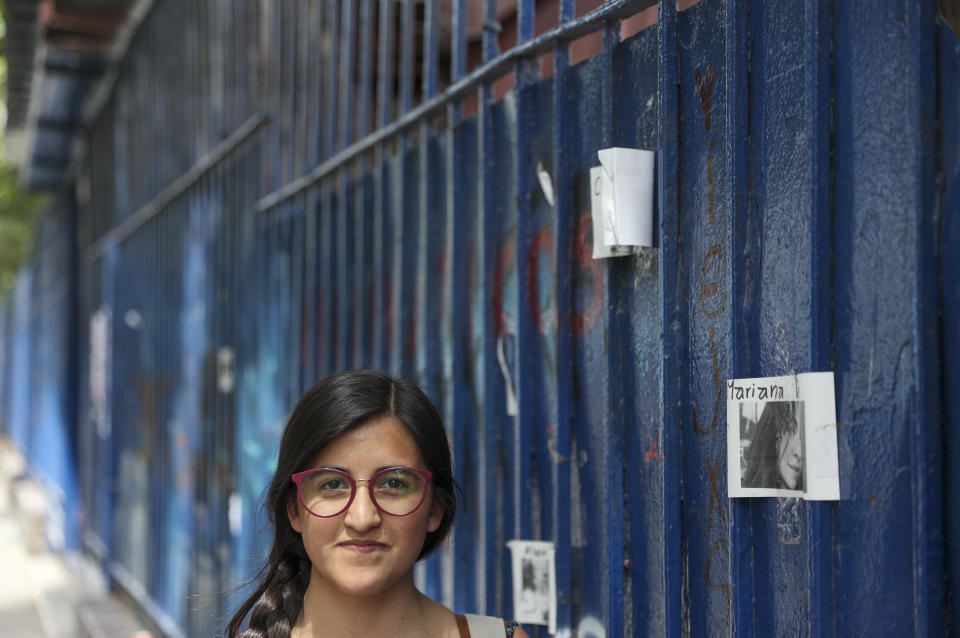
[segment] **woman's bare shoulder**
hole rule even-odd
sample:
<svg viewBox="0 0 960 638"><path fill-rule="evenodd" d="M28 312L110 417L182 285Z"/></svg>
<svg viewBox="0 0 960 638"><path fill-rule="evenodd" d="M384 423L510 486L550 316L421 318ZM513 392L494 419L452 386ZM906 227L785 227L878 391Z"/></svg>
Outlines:
<svg viewBox="0 0 960 638"><path fill-rule="evenodd" d="M459 633L455 613L444 605L421 594L421 600L424 606L424 610L428 626L433 627L439 636L455 638L459 638Z"/></svg>
<svg viewBox="0 0 960 638"><path fill-rule="evenodd" d="M522 627L517 626L512 637L517 638L529 638L529 636Z"/></svg>

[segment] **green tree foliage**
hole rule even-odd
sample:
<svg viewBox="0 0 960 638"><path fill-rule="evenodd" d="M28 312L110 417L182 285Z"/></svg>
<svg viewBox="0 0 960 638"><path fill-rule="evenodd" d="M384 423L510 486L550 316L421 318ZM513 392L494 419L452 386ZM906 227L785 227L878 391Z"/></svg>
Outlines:
<svg viewBox="0 0 960 638"><path fill-rule="evenodd" d="M31 253L33 233L36 223L36 218L43 204L44 199L41 195L26 193L19 188L17 167L0 159L0 296L6 294L12 287L19 271L27 261ZM6 14L4 1L0 0L0 86L5 102L6 90L7 66L5 57L6 31L3 18ZM0 104L0 126L6 120L6 111L5 104ZM3 146L0 142L0 156L3 156Z"/></svg>
<svg viewBox="0 0 960 638"><path fill-rule="evenodd" d="M0 295L8 292L12 287L19 271L27 261L31 253L35 221L44 201L44 196L24 192L18 186L18 168L8 163L0 161Z"/></svg>

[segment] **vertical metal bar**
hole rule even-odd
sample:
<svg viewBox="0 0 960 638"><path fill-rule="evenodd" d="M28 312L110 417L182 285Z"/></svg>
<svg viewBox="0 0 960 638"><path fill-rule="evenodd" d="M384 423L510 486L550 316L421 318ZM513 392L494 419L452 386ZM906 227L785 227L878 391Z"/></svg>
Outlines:
<svg viewBox="0 0 960 638"><path fill-rule="evenodd" d="M374 223L374 295L376 308L373 346L374 360L380 368L389 369L390 362L389 341L390 330L391 287L387 285L391 269L392 241L392 229L388 223L387 211L388 205L387 183L389 179L386 156L383 145L377 145L374 154L374 208L376 217ZM392 118L393 37L393 0L380 0L377 44L378 48L377 81L377 105L375 117L375 126L386 126Z"/></svg>
<svg viewBox="0 0 960 638"><path fill-rule="evenodd" d="M410 210L410 205L420 190L408 180L410 139L406 133L401 133L397 151L396 163L394 167L393 213L395 222L395 234L394 269L392 273L392 283L394 319L392 328L394 336L393 369L403 375L412 375L411 348L416 335L412 331L416 306L414 295L408 293L411 287L416 291L415 277L411 271L412 256L415 252L414 243L417 236L415 227L416 211ZM401 0L400 105L400 115L409 112L413 105L415 81L415 70L414 11L413 0Z"/></svg>
<svg viewBox="0 0 960 638"><path fill-rule="evenodd" d="M209 103L204 98L208 93L210 80L209 73L209 51L208 44L209 38L208 15L208 3L201 2L197 4L198 18L198 39L196 66L200 89L197 95L197 101L199 132L197 139L199 145L195 157L200 157L211 148L211 135Z"/></svg>
<svg viewBox="0 0 960 638"><path fill-rule="evenodd" d="M233 369L235 375L236 348L233 328L236 315L234 311L233 265L236 261L235 244L235 214L239 207L238 192L233 181L237 156L235 151L218 171L218 195L223 204L223 212L214 242L221 254L219 283L213 294L218 304L218 325L214 341L215 362L213 366L214 393L217 398L217 431L215 453L217 460L218 507L215 512L218 534L216 540L215 555L217 563L217 574L214 582L217 592L227 591L231 587L230 575L231 557L229 553L233 540L229 522L229 499L233 489L233 477L230 470L233 466L233 433L235 428L231 406L233 394L220 377L228 372L225 359L225 352L233 352ZM231 71L229 78L227 121L232 124L232 103L233 75ZM217 600L218 618L223 618L231 608L223 596ZM228 58L232 59L232 25L228 23L225 31L230 42L228 46Z"/></svg>
<svg viewBox="0 0 960 638"><path fill-rule="evenodd" d="M275 161L273 169L277 177L276 183L282 185L290 180L292 173L290 162L293 156L291 146L291 136L292 112L290 100L290 70L291 66L290 55L295 50L288 24L292 22L291 17L294 8L290 2L274 3L275 58L274 75L274 90L277 92L273 95L274 109L271 120L274 125L277 145Z"/></svg>
<svg viewBox="0 0 960 638"><path fill-rule="evenodd" d="M554 48L553 134L555 199L554 252L555 293L557 318L556 346L557 358L557 419L555 434L556 451L559 458L571 459L571 435L573 383L571 366L559 362L572 361L572 336L571 332L572 300L568 246L572 245L570 232L575 223L571 189L565 186L570 183L570 144L569 133L572 116L567 78L570 67L570 43L558 40ZM569 463L553 463L553 482L555 490L551 500L551 516L557 550L557 632L572 632L573 587L570 555L571 549L570 504L568 496L571 492ZM558 5L558 24L562 25L575 18L575 0L559 0Z"/></svg>
<svg viewBox="0 0 960 638"><path fill-rule="evenodd" d="M386 311L387 307L386 268L387 261L384 256L387 244L384 229L385 212L384 207L384 156L382 147L375 148L373 167L373 218L371 231L373 235L372 269L373 277L373 301L371 309L373 325L372 332L372 365L385 370L388 359L385 354Z"/></svg>
<svg viewBox="0 0 960 638"><path fill-rule="evenodd" d="M378 43L378 66L377 77L378 81L376 122L380 126L386 126L392 120L393 104L392 95L393 77L394 71L391 62L394 58L393 0L380 0Z"/></svg>
<svg viewBox="0 0 960 638"><path fill-rule="evenodd" d="M226 130L232 131L243 121L238 110L238 91L237 78L242 66L236 62L242 59L238 45L238 27L236 16L238 2L231 0L220 0L219 5L223 20L226 43L225 65L226 71L226 89L225 126Z"/></svg>
<svg viewBox="0 0 960 638"><path fill-rule="evenodd" d="M281 109L278 116L281 139L281 162L280 167L281 183L288 183L295 175L295 167L299 143L296 138L297 128L296 98L297 76L297 6L295 1L277 3L277 9L281 14L281 31L280 36L281 50L279 71L280 97Z"/></svg>
<svg viewBox="0 0 960 638"><path fill-rule="evenodd" d="M354 0L341 0L340 4L343 12L341 16L341 47L343 51L343 59L339 65L340 77L339 97L340 101L340 125L338 149L346 148L354 140L353 131L354 123L353 116L356 106L354 102L355 86L355 20L356 10Z"/></svg>
<svg viewBox="0 0 960 638"><path fill-rule="evenodd" d="M330 334L332 322L331 301L334 295L330 285L332 266L330 262L330 240L331 230L335 227L331 223L329 211L329 195L326 188L326 182L322 181L313 187L316 199L315 215L316 219L315 223L316 233L315 242L317 255L316 260L317 285L315 294L317 309L315 314L316 320L317 342L315 353L316 359L316 378L321 379L331 374L330 355L331 338Z"/></svg>
<svg viewBox="0 0 960 638"><path fill-rule="evenodd" d="M178 212L178 204L174 203L166 213L160 216L157 225L156 251L159 257L156 270L156 287L158 291L157 318L158 327L152 336L151 344L157 353L156 366L158 375L170 376L176 356L172 356L175 344L179 342L179 332L176 325L169 318L181 313L183 305L173 298L170 288L173 270L171 264L180 249L171 247L174 215ZM158 403L154 415L155 423L164 425L154 429L150 443L151 447L159 458L154 460L149 469L152 480L164 481L161 469L170 458L166 433L173 418L172 407ZM168 521L169 489L157 489L150 496L150 508L160 520ZM162 600L166 592L167 569L157 568L152 575L150 587L152 591L159 592ZM175 396L175 390L171 387L164 394L169 397ZM153 529L166 529L167 526L156 525Z"/></svg>
<svg viewBox="0 0 960 638"><path fill-rule="evenodd" d="M344 167L337 171L333 179L333 187L338 191L337 206L335 212L338 218L336 239L337 247L337 259L334 302L336 306L333 311L338 315L337 328L336 371L345 370L350 366L352 323L350 303L351 295L351 283L349 277L349 262L354 256L349 243L352 238L350 219L352 215L348 202L349 198L349 167Z"/></svg>
<svg viewBox="0 0 960 638"><path fill-rule="evenodd" d="M341 245L339 241L339 217L338 213L339 191L337 187L336 175L322 183L324 208L322 213L324 222L321 232L321 240L324 245L325 258L324 277L327 289L323 297L326 309L323 314L326 327L325 342L326 359L324 363L326 371L323 376L327 376L338 371L338 343L340 315L338 301L338 280L339 250Z"/></svg>
<svg viewBox="0 0 960 638"><path fill-rule="evenodd" d="M387 306L388 310L387 342L389 350L389 369L398 374L409 373L403 370L403 305L405 298L403 294L403 261L404 251L402 243L404 236L404 171L406 144L405 135L397 151L397 156L387 162L387 179L390 184L388 210L388 218L391 229L390 238L391 248Z"/></svg>
<svg viewBox="0 0 960 638"><path fill-rule="evenodd" d="M378 212L374 207L375 189L374 184L375 176L370 164L369 158L365 156L361 164L361 173L357 196L358 201L357 206L358 213L357 230L360 245L357 270L360 283L359 301L357 305L360 316L358 329L360 347L356 355L357 364L364 367L375 367L377 352L374 348L377 301L375 295L377 272L375 268L376 255L379 251L375 225Z"/></svg>
<svg viewBox="0 0 960 638"><path fill-rule="evenodd" d="M290 359L290 369L291 405L295 405L306 389L301 375L302 371L301 344L304 333L306 320L303 311L305 306L304 294L305 237L303 232L305 224L305 212L303 208L303 196L291 199L290 206L291 211L289 224L291 236L290 260L291 272L290 328L288 332Z"/></svg>
<svg viewBox="0 0 960 638"><path fill-rule="evenodd" d="M438 80L438 33L437 0L424 0L424 29L422 74L421 78L423 101L429 100L437 94Z"/></svg>
<svg viewBox="0 0 960 638"><path fill-rule="evenodd" d="M482 42L482 58L484 62L491 60L497 55L499 24L497 16L497 2L494 0L484 0L484 20Z"/></svg>
<svg viewBox="0 0 960 638"><path fill-rule="evenodd" d="M444 211L432 195L436 192L436 184L441 183L435 163L430 160L435 156L434 147L436 140L432 138L428 125L424 123L420 128L420 143L417 153L418 158L416 165L418 192L416 200L417 211L411 211L417 218L417 234L407 239L407 247L415 246L414 287L414 312L411 332L414 338L413 366L415 377L442 414L443 406L437 381L438 361L442 345L439 341L439 333L442 328L436 281L439 269L443 238L437 227L436 220ZM433 557L423 563L424 591L430 597L439 600L443 600L443 582L440 558Z"/></svg>
<svg viewBox="0 0 960 638"><path fill-rule="evenodd" d="M960 271L960 217L956 213L960 208L960 114L954 106L960 102L960 67L947 61L960 58L960 38L944 19L938 25L938 120L940 124L939 148L940 154L939 166L943 176L943 195L940 203L941 227L939 234L940 276ZM957 461L960 453L960 418L955 401L945 401L943 405L945 471L944 502L953 506L947 507L945 524L947 588L950 593L946 612L951 619L960 618L960 597L957 592L960 581L960 509L955 505L960 494L960 465ZM941 287L942 316L941 320L943 395L956 397L960 391L960 350L957 345L960 334L960 285L954 284Z"/></svg>
<svg viewBox="0 0 960 638"><path fill-rule="evenodd" d="M491 82L484 82L480 89L478 115L480 143L480 199L479 248L481 255L479 266L481 273L483 325L481 330L484 356L483 375L483 404L481 417L483 425L483 438L478 460L480 509L480 519L483 523L483 536L477 540L484 547L485 557L482 568L482 576L485 586L479 593L479 608L489 613L503 609L504 573L499 559L502 549L496 546L497 532L503 521L497 507L498 489L497 472L492 469L498 457L496 435L493 430L497 425L497 414L502 407L489 401L493 395L498 373L494 359L488 355L496 350L490 346L495 334L490 286L486 282L495 260L492 238L497 230L493 227L494 209L493 193L496 187L490 168L494 161L495 132L492 119L493 91ZM483 60L487 61L496 56L496 0L484 0Z"/></svg>
<svg viewBox="0 0 960 638"><path fill-rule="evenodd" d="M378 314L375 332L379 365L384 369L391 369L395 334L393 317L395 313L395 297L392 278L396 248L395 237L395 226L393 222L392 167L381 146L378 150L376 160L376 181L375 204L377 215L375 230L377 241L376 282L377 280L376 296L378 307L382 310Z"/></svg>
<svg viewBox="0 0 960 638"><path fill-rule="evenodd" d="M507 421L504 434L510 445L507 463L511 469L513 529L504 532L514 538L525 539L533 537L530 477L534 474L531 464L533 435L528 424L535 422L534 407L534 378L524 370L534 357L538 341L537 328L528 307L521 307L519 300L525 296L519 291L523 286L519 272L524 261L523 257L533 244L534 224L532 205L534 164L532 149L532 136L536 128L536 109L532 88L539 79L538 61L533 59L519 61L515 66L516 125L515 136L516 224L517 230L514 259L517 271L517 316L516 357L512 374L517 390L517 415ZM530 38L533 32L533 0L522 0L518 3L519 43Z"/></svg>
<svg viewBox="0 0 960 638"><path fill-rule="evenodd" d="M461 304L462 296L456 293L469 285L469 278L460 276L458 265L469 261L470 248L463 240L466 234L462 217L466 214L462 196L466 189L457 183L455 171L465 158L465 153L455 151L456 139L455 127L460 121L460 104L448 105L445 145L446 226L445 235L447 250L447 278L443 287L449 320L444 323L442 339L444 344L443 376L447 398L444 420L452 430L454 462L456 467L465 467L464 461L467 421L461 395L464 389L457 386L467 378L458 375L458 371L466 364L465 344L470 338L463 328L467 305ZM471 595L474 585L472 576L471 545L463 539L469 532L463 533L464 524L452 534L450 551L445 557L450 564L445 566L445 582L453 584L452 566L458 566L461 576L449 602L454 609L477 608ZM463 77L466 71L466 0L453 0L451 22L451 85ZM468 477L461 475L465 491L474 482Z"/></svg>
<svg viewBox="0 0 960 638"><path fill-rule="evenodd" d="M455 83L466 75L467 62L466 33L466 21L467 5L466 0L452 0L451 36L451 67L450 84ZM460 121L461 113L460 102L454 102L448 108L448 131ZM453 175L449 171L448 176Z"/></svg>
<svg viewBox="0 0 960 638"><path fill-rule="evenodd" d="M935 18L938 12L930 3L914 0L907 5L907 63L916 89L910 92L909 108L913 137L911 196L916 204L913 209L915 265L912 281L918 301L917 313L912 319L912 337L919 395L912 400L918 408L913 413L912 485L914 556L914 585L918 612L913 620L916 635L932 635L942 633L945 628L944 604L947 598L944 582L944 539L942 534L931 534L930 530L944 530L944 510L942 434L943 420L941 389L939 317L940 305L937 277L938 254L936 236L941 226L935 198L942 175L938 175L936 164L937 107L936 100L938 94L936 67L929 62L937 57Z"/></svg>
<svg viewBox="0 0 960 638"><path fill-rule="evenodd" d="M941 528L939 494L942 467L928 446L940 428L939 387L931 355L937 326L928 322L938 294L929 286L933 211L933 144L932 25L931 3L884 4L883 11L863 4L837 3L834 10L833 80L836 122L848 124L834 127L834 222L833 227L834 359L842 373L836 375L838 432L841 467L868 453L873 467L902 466L910 481L881 472L849 472L849 480L841 482L843 505L836 509L837 560L845 568L837 571L839 632L933 635L942 633L942 566L937 559L941 537L929 531ZM910 582L910 595L888 596L887 582ZM893 389L879 403L865 397L880 387ZM895 257L882 248L894 244L899 246ZM888 130L883 136L873 134L879 124ZM869 100L881 90L887 99ZM890 343L891 348L871 347L873 343ZM889 21L896 11L896 27Z"/></svg>
<svg viewBox="0 0 960 638"><path fill-rule="evenodd" d="M417 219L417 234L406 238L406 248L415 246L414 250L416 256L414 292L414 324L412 328L416 350L412 353L414 358L413 367L418 381L429 394L430 355L427 338L434 326L429 326L436 318L428 314L428 285L430 262L431 244L440 238L431 237L429 231L430 207L429 196L431 179L437 176L429 176L429 157L430 135L429 125L425 122L420 125L420 137L417 152L417 210L413 212ZM436 563L432 562L427 567L428 572ZM426 82L422 88L426 91Z"/></svg>
<svg viewBox="0 0 960 638"><path fill-rule="evenodd" d="M819 239L830 235L832 231L831 208L831 46L830 35L832 27L830 7L822 0L806 0L804 13L806 26L805 51L805 92L808 103L807 138L810 142L809 164L810 188L806 209L811 211L810 242L814 252L811 258L811 337L809 359L812 370L829 370L832 353L831 334L831 264L830 243ZM809 505L809 583L810 635L815 638L826 638L836 634L836 590L833 561L834 504L812 501Z"/></svg>
<svg viewBox="0 0 960 638"><path fill-rule="evenodd" d="M431 354L427 335L432 328L427 325L437 319L428 312L428 297L432 297L427 289L431 265L430 261L431 249L439 237L431 236L430 227L431 210L430 187L436 176L430 175L430 156L431 134L429 122L424 118L419 127L418 170L418 202L419 232L414 239L417 245L416 292L415 296L417 307L415 316L419 319L415 328L417 349L415 367L419 381L431 391L428 377L433 372L430 360ZM420 44L423 55L421 75L421 90L422 102L434 97L437 91L438 23L436 12L436 0L424 0L423 36Z"/></svg>
<svg viewBox="0 0 960 638"><path fill-rule="evenodd" d="M658 98L657 200L659 204L661 267L663 346L662 398L664 413L660 436L663 461L662 525L664 577L662 593L664 600L663 635L672 638L682 636L684 612L682 556L683 538L681 432L682 412L681 378L686 359L686 341L684 337L684 319L687 315L683 291L680 249L681 225L678 206L679 148L679 124L677 6L673 0L659 0L657 29L658 45Z"/></svg>
<svg viewBox="0 0 960 638"><path fill-rule="evenodd" d="M419 382L441 411L444 407L438 401L436 377L439 349L437 323L442 320L436 308L436 295L431 293L438 264L436 256L441 239L432 226L436 213L432 212L436 203L431 197L431 187L437 180L431 161L431 147L433 143L429 122L424 118L419 127L419 142L417 166L418 195L417 200L418 233L407 242L407 246L416 245L414 326L412 332L414 336L415 347L413 367ZM431 99L437 91L438 22L436 12L436 0L424 0L423 34L419 47L422 52L421 85L422 102ZM443 576L439 557L424 562L423 569L425 592L434 599L443 599Z"/></svg>
<svg viewBox="0 0 960 638"><path fill-rule="evenodd" d="M337 127L338 123L337 112L337 75L339 68L339 54L341 45L338 35L340 2L330 2L326 4L327 13L326 26L323 32L327 41L323 49L328 54L326 62L327 75L326 86L327 97L325 110L326 124L325 128L326 138L326 145L321 159L332 157L337 149Z"/></svg>
<svg viewBox="0 0 960 638"><path fill-rule="evenodd" d="M374 0L361 0L360 13L360 34L361 40L359 78L360 96L358 102L359 109L358 113L357 140L365 137L370 129L372 111L371 104L373 85L373 32L374 20L372 4ZM364 156L360 173L365 174L367 163L367 156Z"/></svg>
<svg viewBox="0 0 960 638"><path fill-rule="evenodd" d="M282 72L283 32L283 4L266 2L261 4L262 7L274 6L267 10L266 26L269 34L266 41L265 81L268 91L266 98L268 111L274 119L269 152L264 154L264 176L268 191L276 190L283 183L282 168L283 148L282 144L284 119L283 114Z"/></svg>
<svg viewBox="0 0 960 638"><path fill-rule="evenodd" d="M607 567L604 571L604 584L608 590L607 608L609 616L605 620L610 636L623 636L624 580L624 556L623 467L620 452L622 442L621 421L612 416L620 412L617 408L618 394L611 386L617 377L615 358L619 355L615 351L607 350L606 377L603 381L602 403L606 408L603 413L603 429L606 434L605 464L607 469L604 490L604 510L608 515L604 540ZM618 116L613 82L616 75L614 55L619 42L620 28L619 20L611 20L604 24L601 72L601 105L602 147L618 146L614 126ZM605 338L609 339L617 314L616 301L611 284L611 264L603 268L602 285L606 301L603 328Z"/></svg>
<svg viewBox="0 0 960 638"><path fill-rule="evenodd" d="M215 209L208 217L206 266L209 274L205 294L208 313L206 341L203 348L212 355L207 363L212 369L208 371L201 367L201 377L208 375L212 380L206 383L206 402L203 418L209 424L210 434L201 452L208 460L209 466L214 468L220 465L222 450L223 405L216 381L216 355L221 346L224 296L223 279L223 252L227 247L218 233L227 207L221 196L222 163L209 173L209 196ZM220 591L220 557L216 549L221 546L223 529L220 525L220 513L223 509L223 502L220 476L214 471L204 478L207 484L207 512L208 545L210 572L204 585L211 591ZM220 41L219 48L223 51L225 33L221 19L220 2L215 2L218 26L217 37ZM226 123L223 108L225 95L222 74L226 71L220 64L221 80L221 96L220 123L222 128ZM210 624L210 615L202 619L205 631L216 631ZM214 611L220 605L218 600L214 605Z"/></svg>
<svg viewBox="0 0 960 638"><path fill-rule="evenodd" d="M144 172L147 176L146 187L142 195L143 202L148 201L162 188L166 177L162 169L163 165L164 150L157 142L157 127L144 127L143 134L145 148L159 161L151 162ZM162 102L159 98L159 91L153 90L156 79L156 66L153 60L147 60L146 71L139 76L139 83L141 87L139 94L142 104L141 109L138 113L138 119L146 110L148 104L154 104L157 108L152 117L162 116ZM147 29L146 37L147 49L152 53L158 49L154 40L155 34L154 29Z"/></svg>
<svg viewBox="0 0 960 638"><path fill-rule="evenodd" d="M214 234L223 213L223 204L218 195L219 170L215 169L207 173L203 180L202 222L204 283L202 292L205 314L201 330L203 351L216 353L217 303L217 286L219 275L219 242L214 241ZM201 510L198 523L199 533L203 546L198 554L201 560L197 565L206 566L210 571L197 579L201 593L213 593L217 585L216 577L219 499L218 478L214 471L197 478L202 496L197 501L206 508ZM208 467L216 467L218 438L217 433L217 403L215 383L203 383L203 391L198 393L201 403L198 410L203 426L204 435L200 440L198 456L205 461ZM196 614L192 611L198 619L197 625L204 634L215 631L210 624L210 615ZM201 359L198 376L203 380L205 364L202 357L197 357ZM214 39L220 40L220 29L216 28ZM162 548L158 555L159 560L166 548ZM219 41L215 46L219 49L223 41ZM218 13L214 2L214 14ZM217 138L221 135L218 129Z"/></svg>
<svg viewBox="0 0 960 638"><path fill-rule="evenodd" d="M406 222L415 218L408 208L411 191L418 192L408 183L408 164L409 136L403 132L396 150L396 162L392 166L392 211L394 235L393 268L391 275L391 301L392 369L402 375L412 375L413 370L409 364L407 347L413 344L408 342L414 337L407 331L414 295L407 294L411 285L416 290L414 281L410 277L409 268L405 268L413 251L409 239L416 236L413 225ZM414 9L412 0L401 0L400 19L400 90L399 114L405 114L412 108L415 79L414 57Z"/></svg>
<svg viewBox="0 0 960 638"><path fill-rule="evenodd" d="M746 343L747 335L740 322L731 317L740 311L738 298L739 282L749 276L744 269L738 268L733 238L744 223L739 223L747 209L746 186L748 182L749 84L747 2L740 1L729 4L725 12L725 33L724 50L727 67L726 84L723 88L726 99L726 139L719 142L720 153L729 152L729 187L732 198L730 216L731 232L725 269L729 269L729 277L733 311L720 317L729 322L730 338L729 345L728 368L723 371L725 378L735 378L743 371L750 369L750 363L740 347ZM730 559L729 581L737 585L731 600L733 627L748 634L755 633L756 596L752 594L754 590L754 573L752 504L746 498L731 502Z"/></svg>
<svg viewBox="0 0 960 638"><path fill-rule="evenodd" d="M308 91L309 95L308 106L308 146L307 167L313 167L320 162L324 152L324 117L323 112L325 95L323 70L325 61L324 52L325 36L323 26L324 4L306 0L309 7L308 68Z"/></svg>
<svg viewBox="0 0 960 638"><path fill-rule="evenodd" d="M293 176L300 176L309 165L309 156L312 145L309 141L310 122L311 118L310 101L312 94L309 89L311 82L311 60L310 14L313 4L304 0L295 0L296 14L296 42L294 86L294 149Z"/></svg>
<svg viewBox="0 0 960 638"><path fill-rule="evenodd" d="M414 72L414 39L413 0L401 0L401 42L400 63L401 67L400 88L400 113L405 114L411 110L413 104Z"/></svg>
<svg viewBox="0 0 960 638"><path fill-rule="evenodd" d="M362 171L359 158L352 169L359 178L355 180L349 173L347 189L349 200L345 205L347 212L347 253L348 265L346 279L348 288L343 296L349 318L349 329L346 341L348 365L351 368L363 367L361 360L361 345L364 333L363 324L366 317L361 305L363 301L363 264L366 256L364 251L362 181Z"/></svg>
<svg viewBox="0 0 960 638"><path fill-rule="evenodd" d="M219 1L211 0L204 3L207 9L209 24L206 43L210 54L208 61L210 77L210 88L208 94L210 113L210 127L211 133L210 148L214 147L227 133L223 121L223 114L224 78L222 25L219 14ZM156 53L160 53L158 46Z"/></svg>
<svg viewBox="0 0 960 638"><path fill-rule="evenodd" d="M318 379L316 357L318 338L317 316L318 312L317 298L318 294L317 271L318 267L317 220L317 202L316 189L311 188L306 192L303 200L305 221L304 228L305 255L304 260L304 304L303 315L305 322L302 350L304 360L301 368L304 381L303 385L304 389L312 385Z"/></svg>
<svg viewBox="0 0 960 638"><path fill-rule="evenodd" d="M208 45L211 50L210 66L211 70L211 85L210 98L212 114L212 121L211 128L213 132L212 147L229 134L228 122L226 122L224 104L226 86L224 74L226 65L224 51L225 30L221 14L221 4L219 0L213 0L207 4L212 23L209 34Z"/></svg>
<svg viewBox="0 0 960 638"><path fill-rule="evenodd" d="M365 153L358 161L358 179L356 185L356 234L358 238L354 269L358 286L355 302L359 316L353 358L356 365L372 366L371 352L373 312L372 298L368 296L368 285L372 289L370 263L373 259L371 218L371 191L370 156ZM362 139L369 132L372 113L371 103L373 84L373 0L361 0L360 13L360 31L361 45L359 71L360 96L357 129L357 139Z"/></svg>
<svg viewBox="0 0 960 638"><path fill-rule="evenodd" d="M517 3L517 45L532 39L534 34L535 14L535 0L520 0Z"/></svg>

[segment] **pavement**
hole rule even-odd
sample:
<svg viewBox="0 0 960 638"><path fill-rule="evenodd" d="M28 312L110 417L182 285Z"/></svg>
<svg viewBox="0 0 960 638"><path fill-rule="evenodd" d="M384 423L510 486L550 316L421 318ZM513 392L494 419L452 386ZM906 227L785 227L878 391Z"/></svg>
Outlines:
<svg viewBox="0 0 960 638"><path fill-rule="evenodd" d="M147 624L121 596L111 593L104 573L94 560L80 552L52 551L49 539L63 538L63 533L48 533L47 498L40 484L29 478L27 463L11 442L0 433L0 638L153 638L160 635L144 629Z"/></svg>
<svg viewBox="0 0 960 638"><path fill-rule="evenodd" d="M3 575L0 579L0 636L15 638L81 638L76 620L75 606L82 596L81 589L68 564L68 556L48 551L43 526L43 513L38 501L43 491L32 482L20 479L25 466L8 441L0 441L0 563L3 567Z"/></svg>
<svg viewBox="0 0 960 638"><path fill-rule="evenodd" d="M0 638L151 638L127 606L110 593L103 573L93 560L78 552L53 551L48 540L63 534L48 534L47 498L40 484L30 478L26 461L10 441L0 434Z"/></svg>

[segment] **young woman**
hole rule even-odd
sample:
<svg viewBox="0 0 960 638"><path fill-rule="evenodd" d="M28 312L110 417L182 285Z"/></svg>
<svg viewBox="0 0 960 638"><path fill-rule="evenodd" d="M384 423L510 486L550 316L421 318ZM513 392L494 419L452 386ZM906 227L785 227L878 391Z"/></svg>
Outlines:
<svg viewBox="0 0 960 638"><path fill-rule="evenodd" d="M457 507L448 440L438 413L422 391L414 385L375 371L348 371L323 380L305 394L294 409L281 440L277 468L267 494L267 508L275 529L274 540L259 587L240 607L226 629L228 638L408 637L471 638L504 637L529 638L516 624L488 617L457 615L415 589L413 564L435 550L450 530Z"/></svg>
<svg viewBox="0 0 960 638"><path fill-rule="evenodd" d="M802 490L804 486L803 477L803 460L802 445L797 420L794 413L795 404L791 402L767 402L755 427L751 443L745 454L746 470L742 476L742 487L787 489L788 490Z"/></svg>

